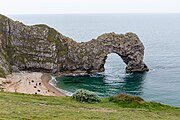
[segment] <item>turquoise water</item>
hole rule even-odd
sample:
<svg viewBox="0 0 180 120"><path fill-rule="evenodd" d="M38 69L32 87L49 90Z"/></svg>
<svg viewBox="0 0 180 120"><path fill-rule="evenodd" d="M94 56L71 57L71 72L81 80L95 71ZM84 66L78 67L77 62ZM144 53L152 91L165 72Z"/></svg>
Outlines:
<svg viewBox="0 0 180 120"><path fill-rule="evenodd" d="M130 31L137 33L141 40L145 46L145 63L149 66L150 70L147 74L125 74L125 65L119 56L115 54L108 55L105 66L105 72L92 75L80 76L76 76L57 77L56 81L54 81L56 86L68 91L73 92L77 89L84 88L93 91L102 96L106 96L113 95L119 93L126 93L134 95L138 95L142 97L147 100L157 101L176 106L180 106L180 39L180 14L117 14L97 15L90 14L92 15L75 14L77 15L9 15L14 19L23 21L25 23L31 25L31 24L44 23L49 25L55 28L60 32L67 36L71 37L78 41L87 41L93 38L95 38L99 35L106 32L111 32L124 33Z"/></svg>

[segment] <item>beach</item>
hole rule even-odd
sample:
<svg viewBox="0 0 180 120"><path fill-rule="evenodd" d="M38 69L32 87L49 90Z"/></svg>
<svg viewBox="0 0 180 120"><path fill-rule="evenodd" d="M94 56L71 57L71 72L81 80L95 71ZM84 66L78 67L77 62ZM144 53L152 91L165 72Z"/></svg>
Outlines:
<svg viewBox="0 0 180 120"><path fill-rule="evenodd" d="M52 78L50 75L51 74L47 74L38 72L32 72L22 71L19 73L13 73L9 75L7 75L6 79L1 78L1 87L3 91L10 92L15 92L29 94L35 94L51 96L65 96L65 94L60 91L53 86L54 85L49 84L49 83Z"/></svg>

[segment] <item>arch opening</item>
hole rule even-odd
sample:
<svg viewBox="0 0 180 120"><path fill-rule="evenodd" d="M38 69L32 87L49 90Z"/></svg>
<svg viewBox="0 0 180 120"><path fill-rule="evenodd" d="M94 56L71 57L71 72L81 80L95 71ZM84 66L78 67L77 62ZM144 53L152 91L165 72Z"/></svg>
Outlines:
<svg viewBox="0 0 180 120"><path fill-rule="evenodd" d="M111 75L116 74L114 75L124 74L124 70L126 66L126 65L119 54L115 53L111 53L109 54L105 57L105 61L103 62L105 62L104 67L105 71L103 72L107 75Z"/></svg>

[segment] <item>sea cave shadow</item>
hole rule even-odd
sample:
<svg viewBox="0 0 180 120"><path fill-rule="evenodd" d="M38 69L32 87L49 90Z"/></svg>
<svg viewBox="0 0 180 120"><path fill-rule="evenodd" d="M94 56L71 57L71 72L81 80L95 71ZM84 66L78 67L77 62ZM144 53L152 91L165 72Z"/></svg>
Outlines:
<svg viewBox="0 0 180 120"><path fill-rule="evenodd" d="M146 79L147 73L134 73L130 74L125 75L124 79L123 77L124 82L121 89L122 91L120 92L129 94L134 95L142 95L143 93L144 80Z"/></svg>

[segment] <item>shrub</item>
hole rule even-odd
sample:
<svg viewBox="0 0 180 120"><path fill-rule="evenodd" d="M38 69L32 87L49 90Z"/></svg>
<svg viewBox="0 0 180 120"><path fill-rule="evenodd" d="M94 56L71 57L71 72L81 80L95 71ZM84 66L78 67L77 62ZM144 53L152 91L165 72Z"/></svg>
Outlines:
<svg viewBox="0 0 180 120"><path fill-rule="evenodd" d="M127 94L117 94L119 95L111 96L109 99L109 101L115 102L119 103L118 102L133 103L139 103L143 101L144 101L141 97L137 96L131 96Z"/></svg>
<svg viewBox="0 0 180 120"><path fill-rule="evenodd" d="M87 90L81 89L78 90L74 93L72 97L74 98L72 99L74 99L81 102L99 102L100 100L99 96L95 93Z"/></svg>

